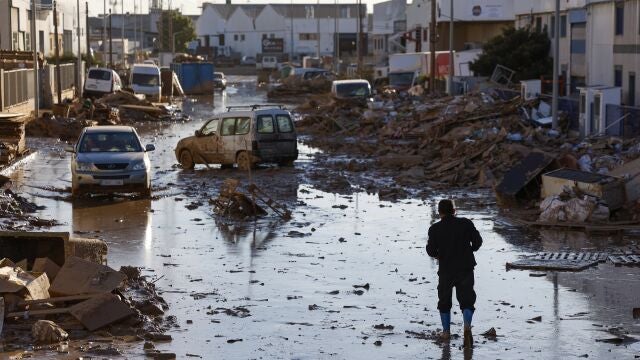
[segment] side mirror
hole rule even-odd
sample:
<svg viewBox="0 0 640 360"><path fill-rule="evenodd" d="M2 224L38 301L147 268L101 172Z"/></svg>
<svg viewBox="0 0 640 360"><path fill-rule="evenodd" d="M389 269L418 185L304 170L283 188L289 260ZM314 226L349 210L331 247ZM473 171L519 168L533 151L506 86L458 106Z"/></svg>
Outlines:
<svg viewBox="0 0 640 360"><path fill-rule="evenodd" d="M75 148L73 146L69 145L67 145L66 147L65 145L64 151L66 152L75 153Z"/></svg>
<svg viewBox="0 0 640 360"><path fill-rule="evenodd" d="M195 130L195 135L196 137L200 137L201 135L201 131L199 130Z"/></svg>
<svg viewBox="0 0 640 360"><path fill-rule="evenodd" d="M145 147L145 151L148 152L154 151L155 150L155 146L152 144L147 144Z"/></svg>

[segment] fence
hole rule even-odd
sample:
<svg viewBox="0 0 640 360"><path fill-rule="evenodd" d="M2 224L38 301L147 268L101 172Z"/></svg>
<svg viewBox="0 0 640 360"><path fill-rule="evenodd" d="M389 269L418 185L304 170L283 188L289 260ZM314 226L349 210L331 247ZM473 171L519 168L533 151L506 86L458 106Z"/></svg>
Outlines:
<svg viewBox="0 0 640 360"><path fill-rule="evenodd" d="M640 108L608 104L606 107L606 135L617 136L624 138L631 138L640 136Z"/></svg>
<svg viewBox="0 0 640 360"><path fill-rule="evenodd" d="M76 64L72 63L66 64L60 64L61 89L64 91L72 88L75 84L75 70ZM53 74L53 91L57 93L58 85L58 75L54 65L50 65L50 70Z"/></svg>
<svg viewBox="0 0 640 360"><path fill-rule="evenodd" d="M3 111L8 108L17 105L27 102L34 97L33 69L17 69L19 70L0 71L0 78L2 93L2 97L0 105L0 111Z"/></svg>

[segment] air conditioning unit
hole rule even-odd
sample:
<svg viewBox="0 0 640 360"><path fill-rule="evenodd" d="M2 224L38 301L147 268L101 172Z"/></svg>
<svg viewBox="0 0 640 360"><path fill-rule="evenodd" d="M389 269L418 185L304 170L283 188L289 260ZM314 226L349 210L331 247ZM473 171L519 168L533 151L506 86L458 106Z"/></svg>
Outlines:
<svg viewBox="0 0 640 360"><path fill-rule="evenodd" d="M520 82L521 84L521 99L526 101L531 100L538 98L541 92L541 80L525 80Z"/></svg>

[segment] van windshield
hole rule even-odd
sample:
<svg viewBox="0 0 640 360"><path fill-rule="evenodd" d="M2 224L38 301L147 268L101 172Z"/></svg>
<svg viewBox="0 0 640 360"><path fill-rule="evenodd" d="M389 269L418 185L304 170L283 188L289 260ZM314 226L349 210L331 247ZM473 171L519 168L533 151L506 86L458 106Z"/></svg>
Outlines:
<svg viewBox="0 0 640 360"><path fill-rule="evenodd" d="M79 147L79 153L105 152L142 152L142 147L136 135L132 132L110 132L108 133L88 133L84 135Z"/></svg>
<svg viewBox="0 0 640 360"><path fill-rule="evenodd" d="M401 73L391 73L388 75L389 79L389 83L390 85L401 86L412 85L414 76L414 72L405 72Z"/></svg>
<svg viewBox="0 0 640 360"><path fill-rule="evenodd" d="M336 94L340 97L365 97L370 95L369 86L366 84L357 84L341 84L336 86Z"/></svg>
<svg viewBox="0 0 640 360"><path fill-rule="evenodd" d="M144 86L159 86L159 77L158 75L148 74L134 73L132 76L132 84Z"/></svg>
<svg viewBox="0 0 640 360"><path fill-rule="evenodd" d="M110 71L100 70L90 70L88 76L90 79L101 80L111 80L111 75Z"/></svg>

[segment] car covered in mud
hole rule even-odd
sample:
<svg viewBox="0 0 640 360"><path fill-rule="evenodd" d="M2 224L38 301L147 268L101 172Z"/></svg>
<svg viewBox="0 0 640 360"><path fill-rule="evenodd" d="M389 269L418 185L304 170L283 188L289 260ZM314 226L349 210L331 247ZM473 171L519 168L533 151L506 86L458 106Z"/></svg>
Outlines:
<svg viewBox="0 0 640 360"><path fill-rule="evenodd" d="M193 169L196 164L220 164L224 166L230 166L237 164L238 168L246 170L260 163L277 163L282 166L292 166L298 156L297 141L297 136L290 112L279 106L268 106L250 105L252 106L229 107L226 112L219 114L215 117L206 121L200 129L196 130L194 135L180 140L175 149L175 156L184 169Z"/></svg>
<svg viewBox="0 0 640 360"><path fill-rule="evenodd" d="M156 149L151 143L143 147L137 133L133 127L127 126L96 126L85 128L80 135L75 146L68 146L65 150L72 153L71 167L72 181L72 193L74 197L90 193L124 193L137 192L147 196L151 193L149 152Z"/></svg>

